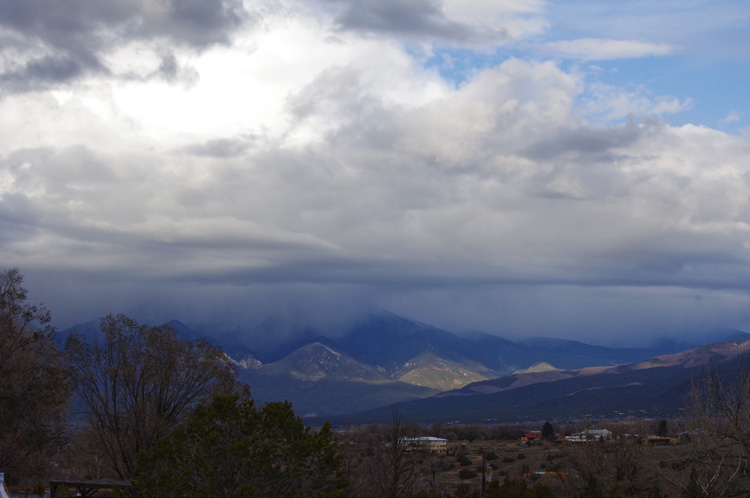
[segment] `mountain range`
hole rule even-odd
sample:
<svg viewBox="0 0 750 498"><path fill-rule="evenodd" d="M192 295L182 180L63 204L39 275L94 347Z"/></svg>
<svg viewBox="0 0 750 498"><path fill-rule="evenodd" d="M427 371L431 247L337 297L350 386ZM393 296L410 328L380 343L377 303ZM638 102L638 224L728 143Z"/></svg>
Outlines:
<svg viewBox="0 0 750 498"><path fill-rule="evenodd" d="M654 374L668 384L669 370L684 368L660 363L667 360L654 360L662 369L627 367L622 365L644 365L643 361L667 353L686 344L663 343L660 348L611 348L567 340L539 337L517 342L482 333L458 335L380 310L363 317L342 334L330 337L312 329L304 329L293 337L274 342L265 337L260 348L249 347L236 337L212 337L175 320L168 322L185 339L206 338L220 346L237 366L240 380L247 382L255 399L260 402L284 399L292 401L296 413L313 420L317 417L366 422L391 418L389 406L398 403L411 413L414 421L463 421L519 420L525 417L551 418L544 412L573 418L584 405L590 413L597 412L596 399L602 399L601 393L630 384L630 391L637 391L636 386L649 384ZM712 333L712 339L750 338L745 332L730 329ZM98 321L92 321L73 328L89 337L96 333ZM551 403L547 400L561 391L570 403ZM630 413L632 407L624 402L621 413ZM654 407L668 408L664 397ZM61 332L62 338L74 329Z"/></svg>
<svg viewBox="0 0 750 498"><path fill-rule="evenodd" d="M699 347L679 353L659 356L631 364L608 367L590 367L574 370L543 368L470 384L459 389L441 393L427 399L395 404L406 420L419 423L478 423L537 422L543 420L575 422L600 419L673 418L689 415L690 405L689 396L694 385L699 385L709 369L716 371L723 380L731 382L743 372L747 375L747 356L750 351L750 338L740 338ZM387 423L391 420L393 405L369 410L340 417L327 417L333 424Z"/></svg>

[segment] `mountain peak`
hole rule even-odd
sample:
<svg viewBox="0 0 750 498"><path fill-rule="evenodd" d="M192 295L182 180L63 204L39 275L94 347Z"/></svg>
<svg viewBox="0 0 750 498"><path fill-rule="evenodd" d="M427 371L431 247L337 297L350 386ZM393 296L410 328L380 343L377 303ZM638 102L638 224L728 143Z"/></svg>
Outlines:
<svg viewBox="0 0 750 498"><path fill-rule="evenodd" d="M346 354L336 350L329 341L314 341L303 346L281 360L267 365L267 374L287 374L296 379L311 382L315 382L323 380L379 380L383 377L374 369L368 365L363 364Z"/></svg>
<svg viewBox="0 0 750 498"><path fill-rule="evenodd" d="M560 370L552 365L546 362L539 362L525 369L519 370L513 373L515 374L536 373L551 371L555 371Z"/></svg>
<svg viewBox="0 0 750 498"><path fill-rule="evenodd" d="M461 363L441 357L431 351L426 351L411 359L404 364L403 369L404 373L397 379L414 385L424 386L443 391L461 388L469 383L486 380L488 377L470 367L467 360Z"/></svg>

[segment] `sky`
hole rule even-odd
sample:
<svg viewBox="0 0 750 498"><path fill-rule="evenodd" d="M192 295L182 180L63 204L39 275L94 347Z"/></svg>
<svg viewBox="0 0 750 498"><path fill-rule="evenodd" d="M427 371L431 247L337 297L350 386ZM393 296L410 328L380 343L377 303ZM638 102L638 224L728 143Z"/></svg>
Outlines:
<svg viewBox="0 0 750 498"><path fill-rule="evenodd" d="M653 335L687 335L716 327L750 328L750 11L744 0L634 0L629 2L514 0L112 0L105 2L42 0L0 0L0 260L5 268L19 267L32 298L45 303L61 329L109 313L126 312L155 320L177 318L192 326L245 335L272 317L282 330L302 323L336 331L365 310L381 308L453 331L479 330L508 337L549 336L634 345Z"/></svg>

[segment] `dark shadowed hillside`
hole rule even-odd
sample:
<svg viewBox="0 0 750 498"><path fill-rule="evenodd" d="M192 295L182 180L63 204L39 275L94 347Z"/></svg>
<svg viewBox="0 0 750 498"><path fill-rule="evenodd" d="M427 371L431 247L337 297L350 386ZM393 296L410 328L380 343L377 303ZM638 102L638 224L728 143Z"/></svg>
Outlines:
<svg viewBox="0 0 750 498"><path fill-rule="evenodd" d="M447 423L459 421L463 423L487 423L533 421L548 419L562 420L590 418L659 417L675 417L684 415L687 395L695 379L703 375L706 368L719 367L725 376L736 375L750 350L750 339L737 339L693 349L680 353L658 357L632 364L612 367L594 367L571 371L550 371L518 374L468 385L461 389L439 394L428 399L399 404L399 408L408 420L420 423ZM350 423L387 422L392 408L386 407L347 416Z"/></svg>

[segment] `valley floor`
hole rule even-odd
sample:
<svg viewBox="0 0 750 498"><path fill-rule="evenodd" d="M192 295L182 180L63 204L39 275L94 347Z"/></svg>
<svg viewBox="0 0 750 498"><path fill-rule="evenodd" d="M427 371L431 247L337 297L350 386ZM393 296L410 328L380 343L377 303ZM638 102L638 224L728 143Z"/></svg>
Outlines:
<svg viewBox="0 0 750 498"><path fill-rule="evenodd" d="M672 439L679 444L650 444L638 439L571 444L571 443L510 440L497 440L451 441L441 452L419 451L412 455L410 460L415 468L414 489L424 491L432 490L441 496L472 497L482 487L482 460L486 463L484 478L486 485L494 480L502 483L507 479L525 483L529 488L537 484L547 487L555 497L595 496L586 493L591 486L590 475L595 478L599 490L605 493L597 496L637 496L682 497L691 481L691 470L698 465L698 455L704 449L696 442L684 437ZM365 488L367 465L358 468L356 461L363 462L362 455L373 452L346 438L340 441L354 487L359 479ZM351 496L370 496L361 491ZM657 487L660 494L652 494Z"/></svg>

